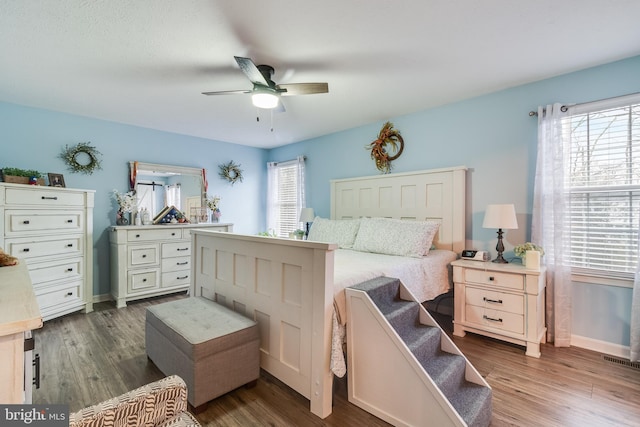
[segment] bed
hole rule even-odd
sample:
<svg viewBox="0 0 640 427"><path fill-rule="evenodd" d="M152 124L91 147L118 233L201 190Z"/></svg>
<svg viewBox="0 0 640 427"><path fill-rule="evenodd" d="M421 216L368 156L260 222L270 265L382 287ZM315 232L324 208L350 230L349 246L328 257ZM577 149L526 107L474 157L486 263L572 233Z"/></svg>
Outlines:
<svg viewBox="0 0 640 427"><path fill-rule="evenodd" d="M323 419L331 413L333 372L331 364L332 342L335 338L335 323L342 324L348 321L348 314L340 308L341 287L348 285L348 280L363 280L358 274L380 274L379 269L384 263L380 260L368 260L354 277L356 250L340 249L340 244L215 232L204 230L192 230L192 261L193 276L192 295L200 295L213 299L255 319L259 325L261 340L261 367L310 400L310 411ZM448 252L450 257L463 250L465 235L465 198L466 170L463 166L452 168L344 179L331 181L331 220L346 220L367 217L437 222L439 226L428 256ZM397 269L400 259L389 261L390 274L404 274Z"/></svg>

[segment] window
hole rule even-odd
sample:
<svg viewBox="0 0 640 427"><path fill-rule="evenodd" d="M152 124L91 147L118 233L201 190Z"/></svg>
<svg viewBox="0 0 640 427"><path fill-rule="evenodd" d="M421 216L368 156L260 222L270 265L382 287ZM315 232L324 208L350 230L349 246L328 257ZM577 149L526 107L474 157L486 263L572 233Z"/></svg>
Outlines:
<svg viewBox="0 0 640 427"><path fill-rule="evenodd" d="M304 182L305 169L303 156L295 160L284 162L268 164L268 191L267 214L267 227L269 231L274 233L277 237L288 237L289 233L301 227L299 217L301 208L305 207Z"/></svg>
<svg viewBox="0 0 640 427"><path fill-rule="evenodd" d="M564 118L562 124L565 141L569 144L570 167L569 186L571 195L569 220L571 229L570 256L572 272L625 278L632 277L638 262L638 230L640 226L640 96L632 96L570 107L568 116Z"/></svg>

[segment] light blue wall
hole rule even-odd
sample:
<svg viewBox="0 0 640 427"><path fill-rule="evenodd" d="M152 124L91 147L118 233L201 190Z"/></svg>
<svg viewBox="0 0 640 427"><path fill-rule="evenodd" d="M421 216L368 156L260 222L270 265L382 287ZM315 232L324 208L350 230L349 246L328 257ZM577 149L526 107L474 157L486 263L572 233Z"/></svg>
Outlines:
<svg viewBox="0 0 640 427"><path fill-rule="evenodd" d="M491 203L515 203L520 229L505 232L507 251L511 251L514 245L530 239L530 232L537 139L537 118L528 116L530 110L537 110L537 106L556 102L567 103L581 103L640 91L640 56L629 59L498 92L457 103L404 116L383 118L381 122L270 150L269 161L282 161L300 155L307 155L307 203L318 215L328 217L330 213L329 179L379 174L365 146L375 138L384 121L390 120L401 133L405 142L404 153L393 164L393 172L399 172L462 165L469 167L467 190L467 244L469 248L489 250L495 255L496 232L481 228L485 206ZM597 285L575 284L573 294L573 334L625 346L629 346L630 289Z"/></svg>
<svg viewBox="0 0 640 427"><path fill-rule="evenodd" d="M521 229L506 231L506 248L530 239L533 181L536 147L536 119L527 115L539 105L555 102L578 103L640 91L640 56L630 59L522 86L457 103L404 116L381 118L380 122L270 150L264 150L190 137L44 110L0 103L0 138L2 142L1 166L12 166L64 174L67 186L96 190L94 253L94 294L103 295L109 292L109 260L107 228L114 224L115 206L109 193L114 189L127 190L128 161L132 160L207 168L209 175L210 193L222 195L223 220L234 222L236 231L251 234L264 230L266 179L266 162L287 160L306 154L308 203L321 216L329 216L329 179L378 174L365 146L374 139L384 121L391 120L401 132L406 143L404 154L394 163L394 172L400 172L460 165L468 166L467 235L468 247L495 251L495 230L484 230L481 225L486 204L504 202L515 203ZM625 346L629 346L630 289L592 284L575 284L573 295L573 333L586 337ZM103 169L91 175L70 174L57 156L64 145L89 141L103 153ZM217 177L217 165L230 160L241 163L245 181L232 186Z"/></svg>
<svg viewBox="0 0 640 427"><path fill-rule="evenodd" d="M111 193L114 188L121 192L128 191L128 162L134 160L155 163L206 168L208 172L209 193L221 195L222 220L235 223L234 228L237 232L253 234L264 227L264 220L260 214L264 209L264 190L266 155L265 150L191 137L56 112L4 103L0 103L0 137L2 148L0 156L0 167L16 167L64 174L66 187L95 190L94 237L94 295L108 295L110 290L108 226L115 225L116 205ZM102 153L102 168L91 175L70 173L62 160L58 156L64 146L89 141ZM244 182L232 185L218 177L218 165L232 160L242 165Z"/></svg>

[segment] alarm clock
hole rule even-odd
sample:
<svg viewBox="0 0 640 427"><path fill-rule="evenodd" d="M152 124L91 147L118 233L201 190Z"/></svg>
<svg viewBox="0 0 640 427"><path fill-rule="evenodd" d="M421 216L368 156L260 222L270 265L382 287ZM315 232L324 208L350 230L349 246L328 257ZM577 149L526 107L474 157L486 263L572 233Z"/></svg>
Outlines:
<svg viewBox="0 0 640 427"><path fill-rule="evenodd" d="M479 261L490 261L490 255L487 251L469 250L463 250L461 254L461 258L463 259Z"/></svg>

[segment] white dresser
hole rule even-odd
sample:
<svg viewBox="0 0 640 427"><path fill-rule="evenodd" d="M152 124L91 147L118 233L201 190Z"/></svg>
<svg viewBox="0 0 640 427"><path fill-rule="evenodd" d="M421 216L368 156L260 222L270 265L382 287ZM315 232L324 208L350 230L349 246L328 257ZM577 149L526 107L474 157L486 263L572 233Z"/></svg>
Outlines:
<svg viewBox="0 0 640 427"><path fill-rule="evenodd" d="M79 310L89 312L93 310L93 221L94 191L75 189L0 183L0 246L7 252L24 260L27 264L34 291L43 319L47 320Z"/></svg>
<svg viewBox="0 0 640 427"><path fill-rule="evenodd" d="M127 226L116 226L111 228L110 235L111 294L118 308L122 308L129 301L177 292L189 289L191 284L191 229L198 228L214 229L223 232L233 232L233 223L206 223L202 224Z"/></svg>
<svg viewBox="0 0 640 427"><path fill-rule="evenodd" d="M452 261L454 286L454 335L462 337L468 332L472 332L521 345L526 346L526 355L540 358L540 343L544 343L546 339L545 314L545 280L546 268L542 267L538 270L528 269L518 264L503 264L465 260Z"/></svg>

